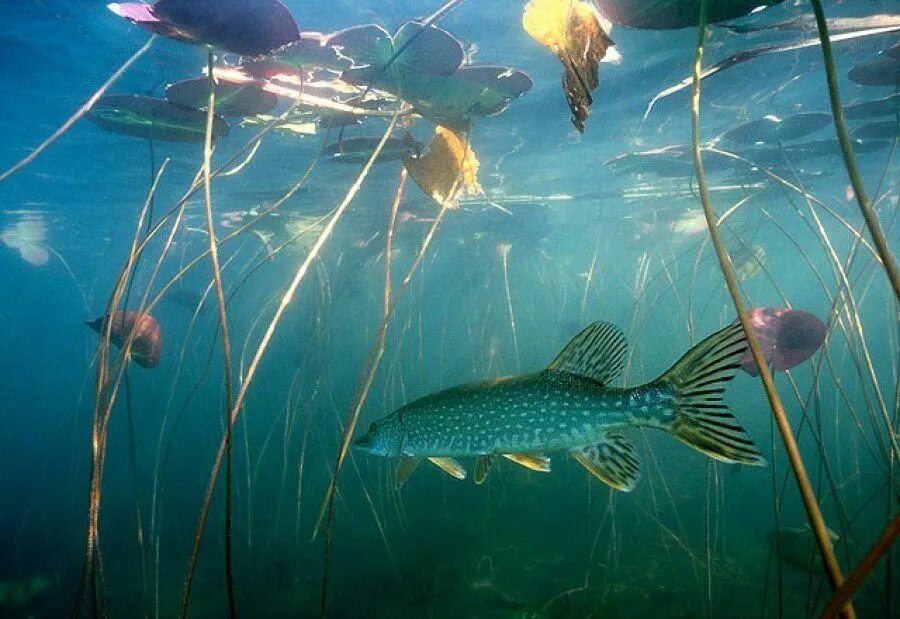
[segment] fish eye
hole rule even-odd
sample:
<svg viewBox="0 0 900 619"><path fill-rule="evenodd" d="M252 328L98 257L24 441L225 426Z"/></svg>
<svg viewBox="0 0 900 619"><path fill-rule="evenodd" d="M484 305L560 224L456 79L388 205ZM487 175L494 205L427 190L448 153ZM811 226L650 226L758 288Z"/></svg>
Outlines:
<svg viewBox="0 0 900 619"><path fill-rule="evenodd" d="M369 429L368 428L369 433L375 433L376 429L376 423L372 422L374 423L370 424Z"/></svg>

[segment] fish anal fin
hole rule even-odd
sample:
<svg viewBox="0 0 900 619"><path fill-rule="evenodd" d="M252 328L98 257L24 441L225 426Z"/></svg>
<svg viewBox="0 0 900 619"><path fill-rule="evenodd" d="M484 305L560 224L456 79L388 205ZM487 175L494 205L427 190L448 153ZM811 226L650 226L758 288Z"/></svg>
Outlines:
<svg viewBox="0 0 900 619"><path fill-rule="evenodd" d="M474 482L479 485L485 481L496 457L492 455L485 455L480 457L476 460L474 472Z"/></svg>
<svg viewBox="0 0 900 619"><path fill-rule="evenodd" d="M399 489L403 486L420 463L422 459L417 457L401 457L397 463L395 481L396 488Z"/></svg>
<svg viewBox="0 0 900 619"><path fill-rule="evenodd" d="M627 438L616 432L610 432L597 444L587 446L571 451L571 455L593 475L616 490L628 492L634 489L640 477L639 463L634 446Z"/></svg>
<svg viewBox="0 0 900 619"><path fill-rule="evenodd" d="M510 453L512 454L501 454L506 458L515 463L534 471L549 473L551 469L550 460L548 457L542 454Z"/></svg>
<svg viewBox="0 0 900 619"><path fill-rule="evenodd" d="M466 478L466 471L460 463L454 459L449 457L429 457L428 460L440 468L445 472L455 478L462 480Z"/></svg>
<svg viewBox="0 0 900 619"><path fill-rule="evenodd" d="M589 378L605 385L618 376L624 366L627 353L627 341L622 331L613 324L605 322L594 322L583 330L570 341L549 366L549 370L571 373Z"/></svg>

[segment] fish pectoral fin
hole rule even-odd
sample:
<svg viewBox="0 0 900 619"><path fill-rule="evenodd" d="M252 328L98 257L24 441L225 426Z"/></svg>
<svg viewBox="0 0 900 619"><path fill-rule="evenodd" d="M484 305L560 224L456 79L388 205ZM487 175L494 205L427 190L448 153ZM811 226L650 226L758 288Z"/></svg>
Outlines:
<svg viewBox="0 0 900 619"><path fill-rule="evenodd" d="M583 330L571 340L547 368L552 371L566 372L586 377L605 385L615 378L623 369L627 352L627 341L622 331L613 324L605 322L594 322Z"/></svg>
<svg viewBox="0 0 900 619"><path fill-rule="evenodd" d="M474 482L479 485L485 481L496 457L492 455L485 455L480 457L476 460L474 472Z"/></svg>
<svg viewBox="0 0 900 619"><path fill-rule="evenodd" d="M404 485L410 476L420 463L422 459L417 457L401 457L397 464L395 478L395 486L398 490Z"/></svg>
<svg viewBox="0 0 900 619"><path fill-rule="evenodd" d="M506 458L515 463L534 471L549 473L551 469L550 458L542 454L532 454L520 453L518 454L501 454Z"/></svg>
<svg viewBox="0 0 900 619"><path fill-rule="evenodd" d="M622 435L616 432L609 432L601 442L570 451L570 454L594 476L615 489L628 492L634 489L640 477L639 461L637 457L633 443Z"/></svg>
<svg viewBox="0 0 900 619"><path fill-rule="evenodd" d="M453 458L445 457L429 457L428 460L440 468L449 475L461 480L465 479L467 475L465 470L461 464Z"/></svg>

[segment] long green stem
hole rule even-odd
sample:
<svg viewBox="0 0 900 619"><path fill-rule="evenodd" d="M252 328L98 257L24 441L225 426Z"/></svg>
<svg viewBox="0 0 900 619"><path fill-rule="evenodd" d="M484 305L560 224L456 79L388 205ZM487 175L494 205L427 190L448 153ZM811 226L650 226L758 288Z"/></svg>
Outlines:
<svg viewBox="0 0 900 619"><path fill-rule="evenodd" d="M209 94L204 148L203 178L207 232L209 244L209 253L212 266L222 337L226 403L224 419L226 428L225 534L224 547L225 558L224 562L229 615L232 619L236 616L232 561L232 491L233 469L232 444L232 425L229 421L233 400L230 342L225 299L212 214L210 181L212 145L212 130L215 117L215 84L213 51L209 47L207 61Z"/></svg>
<svg viewBox="0 0 900 619"><path fill-rule="evenodd" d="M820 0L809 0L815 15L823 56L833 118L844 161L856 199L876 249L881 259L895 294L895 298L900 302L900 273L876 214L867 196L852 147L844 118L836 72L826 18Z"/></svg>
<svg viewBox="0 0 900 619"><path fill-rule="evenodd" d="M837 590L844 580L835 556L823 517L816 499L794 436L767 364L753 330L751 322L741 297L731 262L720 235L711 202L703 168L700 141L700 83L709 0L702 0L694 65L691 104L692 146L697 182L701 201L711 238L721 269L746 336L783 442L817 543L833 590ZM847 618L856 617L852 607L849 603L842 611Z"/></svg>

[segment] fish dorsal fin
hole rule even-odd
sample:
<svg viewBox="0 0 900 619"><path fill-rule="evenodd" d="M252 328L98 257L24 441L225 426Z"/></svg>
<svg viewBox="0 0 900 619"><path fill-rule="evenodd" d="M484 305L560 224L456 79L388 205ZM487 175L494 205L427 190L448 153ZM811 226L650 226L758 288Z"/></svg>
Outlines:
<svg viewBox="0 0 900 619"><path fill-rule="evenodd" d="M479 485L485 481L495 459L494 455L485 455L480 457L476 460L474 472L474 482Z"/></svg>
<svg viewBox="0 0 900 619"><path fill-rule="evenodd" d="M506 458L513 462L531 470L539 472L544 472L549 473L551 469L550 464L550 459L546 456L542 454L510 453L512 454L501 454Z"/></svg>
<svg viewBox="0 0 900 619"><path fill-rule="evenodd" d="M627 341L622 331L613 324L605 322L594 322L583 330L570 341L549 366L549 370L566 372L586 377L606 385L618 375L624 366L627 350Z"/></svg>
<svg viewBox="0 0 900 619"><path fill-rule="evenodd" d="M615 489L627 492L633 490L640 477L639 463L633 443L622 435L616 432L609 432L602 441L594 445L587 446L571 451L571 455L593 475Z"/></svg>
<svg viewBox="0 0 900 619"><path fill-rule="evenodd" d="M421 462L421 458L415 457L401 457L397 463L395 481L395 485L397 489L401 489L413 472Z"/></svg>
<svg viewBox="0 0 900 619"><path fill-rule="evenodd" d="M460 463L454 459L449 457L429 457L428 460L440 468L445 472L453 477L462 480L466 478L466 471Z"/></svg>

